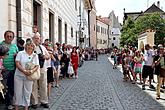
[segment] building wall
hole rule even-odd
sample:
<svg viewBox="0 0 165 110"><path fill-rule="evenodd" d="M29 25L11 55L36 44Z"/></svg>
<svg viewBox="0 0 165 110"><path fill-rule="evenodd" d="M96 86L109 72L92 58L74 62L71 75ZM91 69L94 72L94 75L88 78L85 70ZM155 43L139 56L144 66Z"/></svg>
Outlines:
<svg viewBox="0 0 165 110"><path fill-rule="evenodd" d="M114 11L113 11L109 14L109 18L111 22L110 21L109 28L109 39L110 37L109 41L109 45L110 49L113 45L119 47L120 47L120 38L121 34L120 29L121 31L121 26L118 20L118 17L116 17ZM113 39L114 37L115 39L116 40Z"/></svg>
<svg viewBox="0 0 165 110"><path fill-rule="evenodd" d="M8 13L7 15L8 11L8 1L6 0L5 1L1 0L0 2L0 6L2 9L0 11L1 15L0 20L0 35L1 33L0 37L1 35L0 39L1 37L0 42L3 40L3 34L8 28L8 20L9 22L8 17Z"/></svg>
<svg viewBox="0 0 165 110"><path fill-rule="evenodd" d="M120 47L120 39L121 35L120 30L119 28L114 28L110 29L110 47L111 47L115 46Z"/></svg>
<svg viewBox="0 0 165 110"><path fill-rule="evenodd" d="M81 46L84 48L89 46L89 42L86 40L89 38L88 31L88 10L85 6L85 4L84 0L81 0L79 2L81 1L80 6L81 4L81 11L78 13L81 13L81 28L82 36L81 37L84 38L84 42L81 43ZM78 40L80 37L80 36L78 36ZM80 22L80 18L79 21L77 22Z"/></svg>
<svg viewBox="0 0 165 110"><path fill-rule="evenodd" d="M96 48L96 12L93 8L90 13L90 46L94 48Z"/></svg>
<svg viewBox="0 0 165 110"><path fill-rule="evenodd" d="M60 17L62 21L62 41L64 44L64 38L65 34L64 36L65 31L64 26L65 28L65 22L67 25L67 32L68 40L68 44L76 45L76 31L78 31L78 24L77 26L78 20L78 13L79 1L77 1L77 12L75 9L75 0L68 0L70 1L62 0L64 1L60 0L56 1L52 0L49 0L49 3L50 9L54 11L55 15L55 40L57 43L58 39L58 17ZM73 29L73 37L71 37L71 26Z"/></svg>
<svg viewBox="0 0 165 110"><path fill-rule="evenodd" d="M59 42L58 39L58 19L59 17L62 21L62 43L66 42L65 41L65 24L67 24L67 44L76 45L76 31L77 33L77 43L79 46L79 34L78 36L79 27L78 22L80 22L78 17L80 4L81 2L81 13L82 17L81 21L82 23L82 27L83 37L89 38L88 31L88 9L86 8L83 0L77 0L77 9L75 7L75 2L76 0L21 0L21 21L20 19L21 26L21 30L17 36L21 37L24 39L31 37L32 37L32 28L34 24L33 23L34 16L33 15L33 2L35 1L39 1L39 4L41 4L41 16L40 21L41 19L41 24L39 27L40 29L40 33L43 40L49 38L49 14L50 10L51 12L54 16L54 28L53 32L54 40L53 42ZM15 34L17 30L16 17L16 0L7 0L3 1L1 0L0 3L1 10L0 11L2 14L0 18L0 26L1 38L2 38L4 32L9 29L15 32ZM71 37L71 26L73 29L73 37ZM94 15L93 19L97 18ZM0 39L1 42L2 40L3 39Z"/></svg>
<svg viewBox="0 0 165 110"><path fill-rule="evenodd" d="M108 25L98 20L97 21L97 28L96 26L97 34L97 49L104 49L108 48L108 35L107 31L108 29Z"/></svg>
<svg viewBox="0 0 165 110"><path fill-rule="evenodd" d="M154 46L154 38L155 32L152 30L148 29L147 31L146 29L146 32L138 36L138 49L141 50L141 44L143 41L144 46L147 44L151 45L149 46Z"/></svg>
<svg viewBox="0 0 165 110"><path fill-rule="evenodd" d="M76 36L76 31L78 31L78 27L77 22L78 24L78 19L77 14L78 16L78 11L79 10L75 10L75 0L71 0L67 1L66 0L62 1L60 0L56 1L52 0L38 0L41 4L41 25L40 29L42 38L43 40L47 38L49 38L49 10L51 10L53 12L54 16L54 32L53 34L55 38L54 37L54 42L58 42L58 18L60 17L62 20L62 44L64 41L64 26L66 22L68 27L67 31L68 39L68 44L76 45L76 39L75 34ZM0 11L2 14L1 18L0 19L0 31L2 34L7 30L9 29L15 32L16 34L16 26L17 28L16 21L16 0L8 0L10 1L5 0L2 4L0 0L0 6L2 11ZM25 39L29 37L32 37L33 16L33 1L35 0L21 0L21 22L22 30L19 35L19 37L23 37L23 39ZM71 26L73 29L73 37L71 37ZM79 5L78 3L77 5L77 9L78 9Z"/></svg>
<svg viewBox="0 0 165 110"><path fill-rule="evenodd" d="M1 35L0 39L0 43L4 38L4 32L7 30L13 30L11 31L16 32L16 1L14 0L1 0L0 3L0 7L1 7L0 11L1 15L0 20L0 35L1 33L0 37ZM14 40L13 42L17 41L16 40L16 36Z"/></svg>

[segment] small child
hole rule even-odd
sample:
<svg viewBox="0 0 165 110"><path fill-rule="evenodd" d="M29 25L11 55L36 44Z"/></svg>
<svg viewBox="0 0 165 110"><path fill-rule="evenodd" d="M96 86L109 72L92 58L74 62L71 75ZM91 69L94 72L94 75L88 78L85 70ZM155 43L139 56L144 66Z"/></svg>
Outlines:
<svg viewBox="0 0 165 110"><path fill-rule="evenodd" d="M69 62L68 70L69 78L73 78L71 77L75 74L74 73L73 67L71 62Z"/></svg>
<svg viewBox="0 0 165 110"><path fill-rule="evenodd" d="M61 74L63 78L65 78L64 74L65 76L65 63L62 63L61 65L60 72L61 70L60 74L61 72L60 76L61 78Z"/></svg>
<svg viewBox="0 0 165 110"><path fill-rule="evenodd" d="M124 78L123 76L123 81L127 81L130 80L131 82L131 78L129 72L130 72L130 68L131 68L129 64L129 60L127 59L125 59L125 62L123 66L123 72Z"/></svg>

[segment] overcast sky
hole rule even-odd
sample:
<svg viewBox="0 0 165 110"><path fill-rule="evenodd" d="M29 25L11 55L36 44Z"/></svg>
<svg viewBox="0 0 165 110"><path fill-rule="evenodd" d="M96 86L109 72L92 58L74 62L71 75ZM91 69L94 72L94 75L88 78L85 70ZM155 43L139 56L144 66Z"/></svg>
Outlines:
<svg viewBox="0 0 165 110"><path fill-rule="evenodd" d="M96 5L97 15L102 15L100 16L108 17L109 13L113 10L114 10L116 16L119 16L119 22L122 22L123 16L123 11L124 13L123 9L125 8L125 11L128 12L136 12L145 11L147 8L147 4L149 7L155 2L156 5L157 3L157 1L160 1L160 7L164 9L162 10L165 10L165 0L100 0L96 0Z"/></svg>

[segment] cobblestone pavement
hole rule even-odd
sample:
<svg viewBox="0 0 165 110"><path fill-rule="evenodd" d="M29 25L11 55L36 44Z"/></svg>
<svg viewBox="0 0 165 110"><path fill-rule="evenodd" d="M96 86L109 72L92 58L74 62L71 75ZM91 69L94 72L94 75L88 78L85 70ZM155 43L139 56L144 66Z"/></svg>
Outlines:
<svg viewBox="0 0 165 110"><path fill-rule="evenodd" d="M79 69L79 78L77 79L66 79L62 80L59 88L53 88L52 93L50 97L50 110L165 110L165 100L161 99L158 103L154 98L155 96L155 92L147 90L143 91L141 90L140 86L131 84L130 82L123 82L122 79L122 73L118 70L116 70L112 69L112 65L105 54L101 56L99 56L99 60L97 61L88 61L84 62L84 65L80 68ZM39 108L37 109L39 110L43 110L45 109ZM2 109L0 108L0 110L4 110Z"/></svg>

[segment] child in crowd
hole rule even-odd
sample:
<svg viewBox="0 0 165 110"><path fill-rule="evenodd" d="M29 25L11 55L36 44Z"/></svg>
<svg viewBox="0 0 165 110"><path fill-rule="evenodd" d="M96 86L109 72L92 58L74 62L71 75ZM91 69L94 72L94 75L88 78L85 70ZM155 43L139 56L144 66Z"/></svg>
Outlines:
<svg viewBox="0 0 165 110"><path fill-rule="evenodd" d="M129 64L129 60L127 59L124 60L123 69L123 76L124 74L123 80L124 82L130 80L131 82L131 78L129 73L131 68Z"/></svg>
<svg viewBox="0 0 165 110"><path fill-rule="evenodd" d="M113 69L117 69L117 49L115 49L114 52L113 56L114 54L114 62Z"/></svg>
<svg viewBox="0 0 165 110"><path fill-rule="evenodd" d="M73 67L71 62L69 62L68 70L69 78L73 78L71 77L75 74L74 73Z"/></svg>

